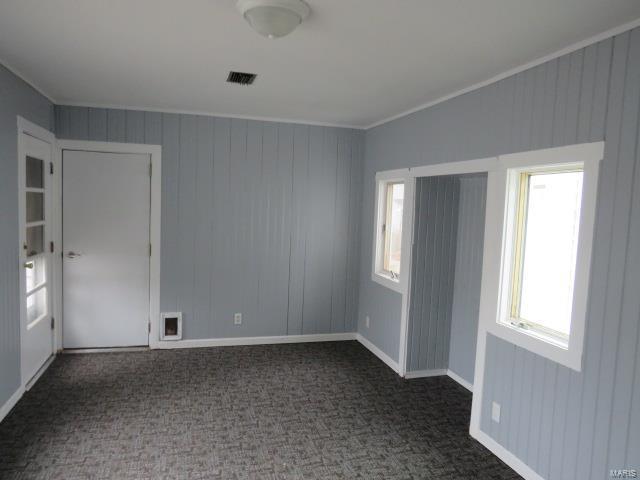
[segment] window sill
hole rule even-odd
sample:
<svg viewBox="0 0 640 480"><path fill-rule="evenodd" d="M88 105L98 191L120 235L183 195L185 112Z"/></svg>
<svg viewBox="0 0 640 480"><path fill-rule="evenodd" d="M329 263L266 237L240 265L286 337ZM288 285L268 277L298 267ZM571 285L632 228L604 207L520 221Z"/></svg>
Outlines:
<svg viewBox="0 0 640 480"><path fill-rule="evenodd" d="M538 355L577 371L581 371L582 361L582 351L576 347L571 348L571 343L563 345L556 339L535 330L529 330L503 322L494 322L488 327L488 332L499 338Z"/></svg>
<svg viewBox="0 0 640 480"><path fill-rule="evenodd" d="M399 278L394 279L389 275L385 274L381 272L373 272L372 275L372 280L377 283L381 285L399 293L405 293L402 285Z"/></svg>

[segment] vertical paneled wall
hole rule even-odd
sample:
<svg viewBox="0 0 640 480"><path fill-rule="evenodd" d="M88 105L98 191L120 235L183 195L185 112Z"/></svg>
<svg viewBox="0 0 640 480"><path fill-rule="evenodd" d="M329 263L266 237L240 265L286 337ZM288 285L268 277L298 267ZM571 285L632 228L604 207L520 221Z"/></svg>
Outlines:
<svg viewBox="0 0 640 480"><path fill-rule="evenodd" d="M474 380L476 346L478 326L482 268L487 178L487 174L460 175L460 193L456 251L456 257L452 309L449 360L449 369L471 384Z"/></svg>
<svg viewBox="0 0 640 480"><path fill-rule="evenodd" d="M18 174L17 151L17 116L19 115L34 123L51 130L53 126L53 105L44 97L0 64L0 406L2 406L20 386L20 344L19 263L18 218Z"/></svg>
<svg viewBox="0 0 640 480"><path fill-rule="evenodd" d="M354 331L358 297L358 279L363 145L362 133L354 130L177 114L56 106L56 130L58 138L156 144L162 145L162 241L161 307L163 311L182 311L184 315L183 335L186 339L326 333ZM233 325L233 315L237 312L243 312L242 326Z"/></svg>
<svg viewBox="0 0 640 480"><path fill-rule="evenodd" d="M359 332L396 360L398 355L401 296L370 281L374 185L375 171L479 158L562 145L605 140L605 155L601 164L587 323L582 372L573 371L490 336L485 368L484 403L480 428L546 479L607 479L609 469L640 466L640 457L640 275L640 29L636 28L461 96L369 130L366 134L364 177ZM491 423L489 410L492 399L502 404L502 417L499 424ZM374 322L368 330L364 325L364 314L384 311L384 321Z"/></svg>
<svg viewBox="0 0 640 480"><path fill-rule="evenodd" d="M442 369L450 369L472 384L474 371L479 308L486 196L486 174L474 174L419 178L416 183L414 239L412 265L411 301L409 319L407 370L412 371Z"/></svg>
<svg viewBox="0 0 640 480"><path fill-rule="evenodd" d="M412 261L411 302L409 313L407 371L442 369L446 369L448 365L452 305L456 256L456 235L458 223L458 205L460 190L460 179L455 176L417 178L416 183L414 236Z"/></svg>

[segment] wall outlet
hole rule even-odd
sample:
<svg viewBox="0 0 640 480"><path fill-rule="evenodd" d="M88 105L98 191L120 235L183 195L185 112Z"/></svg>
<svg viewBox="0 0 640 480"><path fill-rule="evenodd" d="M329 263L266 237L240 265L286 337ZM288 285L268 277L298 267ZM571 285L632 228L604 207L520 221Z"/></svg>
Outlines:
<svg viewBox="0 0 640 480"><path fill-rule="evenodd" d="M501 408L500 403L499 405L496 401L492 402L492 406L491 417L494 422L498 423L500 422Z"/></svg>
<svg viewBox="0 0 640 480"><path fill-rule="evenodd" d="M371 317L367 316L365 318L365 324L366 328L369 328L370 326L370 318Z"/></svg>
<svg viewBox="0 0 640 480"><path fill-rule="evenodd" d="M241 325L242 323L242 313L235 313L234 316L234 324L237 325Z"/></svg>

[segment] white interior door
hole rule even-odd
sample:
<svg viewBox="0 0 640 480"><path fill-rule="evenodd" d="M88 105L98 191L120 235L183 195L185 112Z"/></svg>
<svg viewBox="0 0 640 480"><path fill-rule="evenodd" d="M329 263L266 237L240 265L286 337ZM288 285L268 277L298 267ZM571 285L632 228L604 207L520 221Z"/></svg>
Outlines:
<svg viewBox="0 0 640 480"><path fill-rule="evenodd" d="M148 345L149 304L150 230L150 156L145 154L129 154L64 150L63 155L63 348L98 348Z"/></svg>
<svg viewBox="0 0 640 480"><path fill-rule="evenodd" d="M19 193L20 239L21 251L20 255L21 271L20 275L21 309L21 363L22 377L24 384L31 380L53 353L52 294L51 284L52 272L51 252L53 248L51 242L52 236L51 191L52 183L50 175L52 145L48 143L21 132L19 140L21 147L19 163Z"/></svg>

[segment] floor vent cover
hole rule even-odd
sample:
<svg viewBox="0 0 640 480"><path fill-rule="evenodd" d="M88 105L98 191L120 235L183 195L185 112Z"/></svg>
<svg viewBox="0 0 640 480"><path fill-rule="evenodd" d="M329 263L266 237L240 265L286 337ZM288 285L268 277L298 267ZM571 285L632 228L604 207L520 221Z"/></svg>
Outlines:
<svg viewBox="0 0 640 480"><path fill-rule="evenodd" d="M256 78L257 74L242 72L230 71L226 82L233 83L243 85L252 85Z"/></svg>

